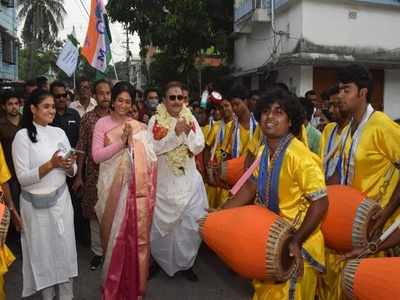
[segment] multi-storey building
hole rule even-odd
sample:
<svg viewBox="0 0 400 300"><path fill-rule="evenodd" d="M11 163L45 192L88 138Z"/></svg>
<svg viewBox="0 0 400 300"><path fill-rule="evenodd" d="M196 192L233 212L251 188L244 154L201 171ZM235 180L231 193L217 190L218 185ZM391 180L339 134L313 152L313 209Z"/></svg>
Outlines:
<svg viewBox="0 0 400 300"><path fill-rule="evenodd" d="M16 0L0 0L0 81L18 80L18 46L16 10L17 10L17 5Z"/></svg>
<svg viewBox="0 0 400 300"><path fill-rule="evenodd" d="M375 79L375 89L373 97L374 105L377 109L382 109L394 118L400 118L400 35L396 33L400 27L400 0L236 0L234 9L235 13L235 22L234 27L235 35L234 76L252 89L264 89L272 82L283 82L299 95L303 95L307 90L314 89L319 93L335 82L336 69L345 63L360 62L369 67Z"/></svg>

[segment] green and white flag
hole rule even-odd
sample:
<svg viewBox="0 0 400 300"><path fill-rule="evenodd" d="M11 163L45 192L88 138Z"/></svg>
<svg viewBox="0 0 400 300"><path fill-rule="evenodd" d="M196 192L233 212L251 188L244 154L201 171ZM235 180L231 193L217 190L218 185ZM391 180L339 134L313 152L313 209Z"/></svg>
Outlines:
<svg viewBox="0 0 400 300"><path fill-rule="evenodd" d="M75 29L74 27L73 30L72 34L68 35L68 38L57 60L56 65L62 70L70 77L73 75L77 67L78 62L79 58L79 44L76 38Z"/></svg>

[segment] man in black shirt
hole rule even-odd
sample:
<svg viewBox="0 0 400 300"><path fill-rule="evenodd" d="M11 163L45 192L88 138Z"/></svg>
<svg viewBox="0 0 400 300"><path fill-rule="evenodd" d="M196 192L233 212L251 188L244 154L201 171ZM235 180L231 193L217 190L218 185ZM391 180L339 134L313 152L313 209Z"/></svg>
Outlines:
<svg viewBox="0 0 400 300"><path fill-rule="evenodd" d="M55 103L56 113L53 123L51 125L61 128L65 131L71 145L74 149L79 139L79 134L80 118L79 114L75 109L68 108L67 103L67 94L66 87L64 83L59 81L54 81L50 87L50 91L54 98Z"/></svg>
<svg viewBox="0 0 400 300"><path fill-rule="evenodd" d="M22 126L22 115L20 114L21 100L17 94L13 92L8 92L3 94L1 104L3 111L4 109L5 115L0 118L0 141L2 145L4 151L6 162L10 171L12 177L8 182L14 202L17 204L17 209L19 209L19 202L20 186L16 176L13 161L12 159L11 146L16 133Z"/></svg>
<svg viewBox="0 0 400 300"><path fill-rule="evenodd" d="M56 112L54 120L51 125L61 128L64 130L70 143L72 148L76 147L79 138L80 118L79 112L76 110L67 106L68 101L67 97L68 97L65 84L59 81L54 81L50 86L50 91L54 98ZM76 193L72 190L73 179L68 177L67 182L70 191L74 213L74 219L75 233L77 241L87 246L89 240L88 237L88 224L83 218L80 204L82 196L82 194Z"/></svg>

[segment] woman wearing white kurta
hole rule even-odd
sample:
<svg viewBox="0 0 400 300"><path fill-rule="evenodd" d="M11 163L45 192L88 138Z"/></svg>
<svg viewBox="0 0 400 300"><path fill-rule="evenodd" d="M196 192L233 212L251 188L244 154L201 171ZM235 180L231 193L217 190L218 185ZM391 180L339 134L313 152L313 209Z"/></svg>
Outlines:
<svg viewBox="0 0 400 300"><path fill-rule="evenodd" d="M192 270L201 241L198 231L198 225L197 221L205 215L208 204L206 193L202 178L196 167L194 156L200 153L204 147L204 139L201 129L189 109L184 106L182 92L179 83L170 83L165 90L166 94L163 103L159 105L156 115L149 121L148 134L158 158L158 168L156 202L151 233L151 252L154 259L169 276L173 276L177 271L183 271L186 278L192 281L197 281L197 277Z"/></svg>
<svg viewBox="0 0 400 300"><path fill-rule="evenodd" d="M22 296L26 297L40 291L44 300L53 299L56 293L56 287L58 287L59 299L73 299L72 278L77 276L77 259L73 219L73 210L70 196L66 182L66 175L72 176L76 173L75 154L66 160L62 158L71 148L65 132L61 129L47 125L54 120L55 111L53 97L45 91L35 91L25 105L23 120L23 128L16 134L12 147L13 158L17 177L21 185L20 207L24 230L21 236L21 240L23 259L23 289Z"/></svg>

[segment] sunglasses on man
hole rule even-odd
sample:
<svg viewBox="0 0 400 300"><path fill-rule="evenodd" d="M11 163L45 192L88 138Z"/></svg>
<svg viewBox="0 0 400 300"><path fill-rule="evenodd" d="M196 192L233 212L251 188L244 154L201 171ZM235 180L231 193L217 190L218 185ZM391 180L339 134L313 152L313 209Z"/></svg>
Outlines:
<svg viewBox="0 0 400 300"><path fill-rule="evenodd" d="M184 96L180 95L169 95L168 98L170 101L175 101L177 100L182 101L184 98Z"/></svg>

